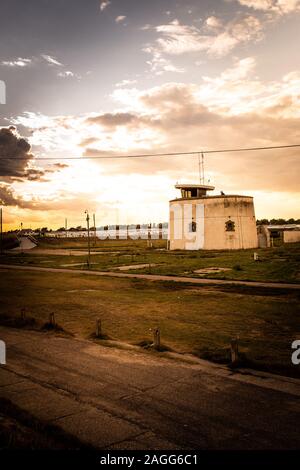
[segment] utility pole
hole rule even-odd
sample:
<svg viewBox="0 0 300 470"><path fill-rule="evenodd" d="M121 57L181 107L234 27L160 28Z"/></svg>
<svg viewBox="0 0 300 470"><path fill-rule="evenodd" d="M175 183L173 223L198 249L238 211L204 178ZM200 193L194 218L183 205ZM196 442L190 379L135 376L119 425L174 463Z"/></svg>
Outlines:
<svg viewBox="0 0 300 470"><path fill-rule="evenodd" d="M88 210L85 210L87 226L88 236L88 258L87 265L88 263L88 268L90 268L90 235L89 222L90 218L89 215Z"/></svg>
<svg viewBox="0 0 300 470"><path fill-rule="evenodd" d="M0 245L1 243L0 252L1 256L3 253L3 237L2 222L3 218L2 220L3 215L2 206L0 209Z"/></svg>
<svg viewBox="0 0 300 470"><path fill-rule="evenodd" d="M201 166L200 155L198 152L198 159L199 175L199 181L201 185L202 183L202 173Z"/></svg>
<svg viewBox="0 0 300 470"><path fill-rule="evenodd" d="M22 237L23 233L22 234L23 230L23 224L21 221L20 228L20 237ZM21 254L23 254L23 248L21 248ZM20 239L20 245L22 243Z"/></svg>
<svg viewBox="0 0 300 470"><path fill-rule="evenodd" d="M96 227L95 212L93 215L94 232L94 246L96 246Z"/></svg>
<svg viewBox="0 0 300 470"><path fill-rule="evenodd" d="M66 237L68 237L67 226L67 218L65 218L65 231Z"/></svg>

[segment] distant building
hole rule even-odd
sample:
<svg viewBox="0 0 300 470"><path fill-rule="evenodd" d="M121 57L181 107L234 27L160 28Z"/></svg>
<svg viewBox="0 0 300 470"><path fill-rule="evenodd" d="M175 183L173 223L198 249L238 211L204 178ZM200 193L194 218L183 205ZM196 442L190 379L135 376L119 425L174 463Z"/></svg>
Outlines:
<svg viewBox="0 0 300 470"><path fill-rule="evenodd" d="M291 243L300 242L300 225L294 224L287 224L285 225L258 225L257 229L258 233L258 239L259 247L263 248L268 247L274 246L278 246L285 243Z"/></svg>
<svg viewBox="0 0 300 470"><path fill-rule="evenodd" d="M208 196L207 192L215 189L214 187L202 184L198 185L192 184L177 184L175 187L181 191L181 197L170 201L169 234L169 246L170 250L180 249L185 250L243 249L252 248L256 248L258 244L255 214L254 209L253 198L249 196L233 195L226 195L222 192L219 196Z"/></svg>

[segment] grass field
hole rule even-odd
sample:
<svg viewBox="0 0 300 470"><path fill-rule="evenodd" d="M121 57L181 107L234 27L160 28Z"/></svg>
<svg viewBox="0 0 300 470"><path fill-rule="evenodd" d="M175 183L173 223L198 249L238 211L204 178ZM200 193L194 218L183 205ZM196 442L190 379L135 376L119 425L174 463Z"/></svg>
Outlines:
<svg viewBox="0 0 300 470"><path fill-rule="evenodd" d="M50 313L54 312L58 323L67 331L79 337L88 338L94 333L96 319L101 318L104 333L113 339L129 343L138 344L152 340L151 328L160 327L162 343L173 350L184 353L190 353L216 361L228 362L228 348L231 338L238 336L241 350L245 364L255 367L300 377L299 368L291 364L291 342L300 337L300 320L299 316L300 296L299 291L287 292L281 290L257 289L242 287L220 287L197 286L167 282L152 282L143 280L110 278L83 275L78 272L68 274L60 273L8 271L1 269L0 295L1 299L1 320L6 316L19 318L22 309L26 308L26 315L33 317L41 324L47 321Z"/></svg>
<svg viewBox="0 0 300 470"><path fill-rule="evenodd" d="M99 252L91 255L91 269L105 271L117 270L121 266L125 268L123 272L133 272L180 276L216 278L221 279L287 282L300 283L300 243L296 243L267 249L227 251L169 251L165 250L166 240L158 240L153 242L153 248L147 248L147 240L108 240L102 241L98 240L96 244L91 246L92 253ZM0 258L2 263L33 265L55 267L66 267L72 269L86 269L87 256L84 252L87 247L87 240L75 240L50 239L41 241L38 248L24 254L12 252ZM223 271L198 274L194 271L206 268L227 268ZM126 269L126 267L142 264L148 265L141 269ZM259 256L259 261L254 261L253 256L255 250Z"/></svg>

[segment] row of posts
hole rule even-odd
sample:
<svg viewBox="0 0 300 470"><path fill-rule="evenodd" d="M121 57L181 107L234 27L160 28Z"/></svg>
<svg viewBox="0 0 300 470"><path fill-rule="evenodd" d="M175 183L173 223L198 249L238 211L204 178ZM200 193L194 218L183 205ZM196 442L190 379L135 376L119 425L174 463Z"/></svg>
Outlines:
<svg viewBox="0 0 300 470"><path fill-rule="evenodd" d="M239 360L239 358L238 339L236 338L231 340L230 345L231 364L234 365L238 364ZM159 327L154 329L150 329L153 333L153 345L154 349L158 349L159 350L161 346L161 336ZM97 319L96 324L96 338L101 338L102 336L102 324L101 319Z"/></svg>
<svg viewBox="0 0 300 470"><path fill-rule="evenodd" d="M54 313L50 313L49 316L49 324L54 327L56 326L55 316ZM21 318L24 322L26 319L26 312L25 308L22 308L21 311Z"/></svg>
<svg viewBox="0 0 300 470"><path fill-rule="evenodd" d="M238 364L239 358L238 339L236 338L231 340L230 346L231 360L232 365ZM150 329L153 333L153 348L159 350L161 346L161 334L159 328ZM101 319L96 319L96 329L95 334L96 338L102 338L102 323ZM56 326L55 316L54 313L49 313L49 324L54 327ZM25 309L21 309L21 315L23 321L26 317L25 313Z"/></svg>

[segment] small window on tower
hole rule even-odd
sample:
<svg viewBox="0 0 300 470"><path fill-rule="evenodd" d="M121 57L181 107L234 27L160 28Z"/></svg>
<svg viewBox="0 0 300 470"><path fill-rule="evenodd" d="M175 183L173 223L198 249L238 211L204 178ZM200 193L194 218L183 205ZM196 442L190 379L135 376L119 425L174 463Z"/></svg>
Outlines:
<svg viewBox="0 0 300 470"><path fill-rule="evenodd" d="M226 231L233 232L231 231L235 231L235 222L231 221L233 220L227 220L229 221L225 222L225 225Z"/></svg>
<svg viewBox="0 0 300 470"><path fill-rule="evenodd" d="M196 221L195 223L194 221L190 223L189 226L189 232L196 232L197 228L197 226Z"/></svg>

